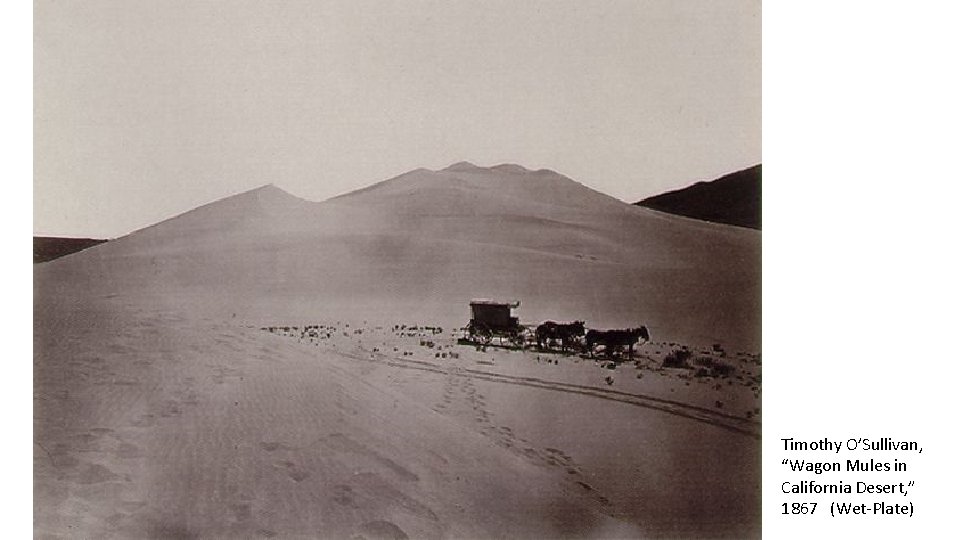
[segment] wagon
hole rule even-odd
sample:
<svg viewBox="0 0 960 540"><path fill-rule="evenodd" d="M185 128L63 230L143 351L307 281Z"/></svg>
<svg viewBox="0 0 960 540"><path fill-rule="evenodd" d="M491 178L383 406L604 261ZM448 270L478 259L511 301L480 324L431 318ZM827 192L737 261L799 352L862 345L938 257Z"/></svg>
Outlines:
<svg viewBox="0 0 960 540"><path fill-rule="evenodd" d="M470 302L471 312L471 318L466 328L467 340L475 344L484 345L492 344L494 337L498 339L500 345L504 345L505 341L511 345L520 347L524 345L527 329L519 323L519 319L512 314L512 310L519 307L520 301L504 302L485 299L475 299Z"/></svg>

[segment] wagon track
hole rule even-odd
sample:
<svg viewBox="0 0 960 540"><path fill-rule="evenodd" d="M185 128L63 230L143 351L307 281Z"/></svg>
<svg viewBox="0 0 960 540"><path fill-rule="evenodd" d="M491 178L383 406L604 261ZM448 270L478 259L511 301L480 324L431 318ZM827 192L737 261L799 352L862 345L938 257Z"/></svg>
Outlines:
<svg viewBox="0 0 960 540"><path fill-rule="evenodd" d="M709 409L662 398L583 385L550 381L537 378L506 375L465 368L456 368L452 369L426 361L400 358L380 353L370 353L373 357L341 351L329 351L335 354L353 359L382 364L405 369L411 369L488 381L580 395L617 402L658 411L689 419L759 439L761 428L759 423Z"/></svg>

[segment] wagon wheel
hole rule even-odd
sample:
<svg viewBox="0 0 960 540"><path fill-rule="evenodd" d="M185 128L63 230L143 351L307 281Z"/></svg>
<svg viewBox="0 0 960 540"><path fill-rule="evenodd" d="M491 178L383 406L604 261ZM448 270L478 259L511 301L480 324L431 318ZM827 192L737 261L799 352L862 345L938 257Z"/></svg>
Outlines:
<svg viewBox="0 0 960 540"><path fill-rule="evenodd" d="M490 328L486 325L482 323L474 323L470 330L471 335L474 341L482 345L489 345L492 341L493 334Z"/></svg>
<svg viewBox="0 0 960 540"><path fill-rule="evenodd" d="M513 329L509 332L508 339L511 344L516 347L522 349L525 343L525 338L524 333L522 327L517 329Z"/></svg>

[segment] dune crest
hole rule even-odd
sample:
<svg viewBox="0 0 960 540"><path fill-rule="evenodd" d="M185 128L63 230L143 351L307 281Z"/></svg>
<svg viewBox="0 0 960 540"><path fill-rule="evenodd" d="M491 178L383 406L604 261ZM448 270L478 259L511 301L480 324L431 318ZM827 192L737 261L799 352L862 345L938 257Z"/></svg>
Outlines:
<svg viewBox="0 0 960 540"><path fill-rule="evenodd" d="M38 265L36 272L38 287L56 287L63 282L108 294L150 294L175 303L190 303L213 314L239 316L258 322L311 314L333 315L367 309L392 316L407 314L452 325L465 324L466 302L471 297L505 297L523 300L523 320L580 319L595 327L629 327L645 324L659 337L693 343L722 343L752 351L759 348L760 292L760 234L755 231L676 218L624 203L551 171L530 171L514 164L483 168L463 161L438 172L419 169L324 202L304 201L271 184L226 198L62 260Z"/></svg>
<svg viewBox="0 0 960 540"><path fill-rule="evenodd" d="M34 267L34 505L36 537L177 537L520 538L755 537L759 529L760 356L759 348L760 304L759 231L687 220L623 203L552 171L461 163L440 171L418 169L327 201L306 201L270 184L208 204L107 243ZM468 301L477 297L520 300L520 321L583 320L592 328L648 327L653 340L634 361L614 363L535 349L490 351L458 342L459 330L469 319ZM696 369L663 367L680 346L699 345Z"/></svg>

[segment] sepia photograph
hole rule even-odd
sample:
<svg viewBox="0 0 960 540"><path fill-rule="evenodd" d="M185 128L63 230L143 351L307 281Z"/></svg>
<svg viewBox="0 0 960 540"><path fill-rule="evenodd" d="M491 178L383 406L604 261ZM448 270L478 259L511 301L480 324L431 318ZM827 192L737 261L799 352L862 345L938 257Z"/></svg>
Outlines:
<svg viewBox="0 0 960 540"><path fill-rule="evenodd" d="M760 538L762 422L761 1L542 1L150 0L34 0L33 7L32 525L34 538L345 538Z"/></svg>

